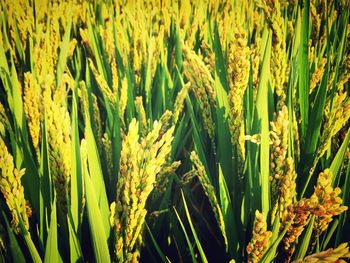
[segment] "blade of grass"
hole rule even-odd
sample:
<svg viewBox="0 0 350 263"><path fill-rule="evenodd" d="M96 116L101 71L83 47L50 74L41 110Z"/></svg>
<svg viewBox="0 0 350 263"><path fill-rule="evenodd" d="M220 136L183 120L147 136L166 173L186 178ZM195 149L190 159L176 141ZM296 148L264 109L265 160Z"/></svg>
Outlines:
<svg viewBox="0 0 350 263"><path fill-rule="evenodd" d="M259 82L256 106L256 118L260 124L261 130L260 159L260 179L261 191L262 213L267 216L269 209L269 148L270 148L269 141L269 130L268 101L269 78L270 72L271 43L271 33L269 33L268 36L266 49L264 54Z"/></svg>
<svg viewBox="0 0 350 263"><path fill-rule="evenodd" d="M91 232L93 249L94 251L94 255L96 262L106 262L106 263L110 262L110 256L108 248L107 240L107 236L106 236L102 214L99 207L97 198L95 188L87 170L85 166L83 176L84 174L84 178L86 193L86 199L87 213L90 231Z"/></svg>
<svg viewBox="0 0 350 263"><path fill-rule="evenodd" d="M300 245L295 253L294 259L296 260L299 259L303 259L305 256L309 247L312 234L314 226L314 222L315 218L314 215L312 215L309 221L308 227L307 228L302 239L300 239Z"/></svg>
<svg viewBox="0 0 350 263"><path fill-rule="evenodd" d="M196 245L199 251L200 257L201 255L202 262L208 262L204 252L201 244L199 240L195 229L192 222L190 215L185 198L183 193L181 190L182 198L183 202L187 219L196 243Z"/></svg>
<svg viewBox="0 0 350 263"><path fill-rule="evenodd" d="M158 254L158 255L162 261L163 262L168 262L167 258L166 257L159 246L152 233L146 221L145 224L145 225L148 233L151 239L152 243L154 246Z"/></svg>
<svg viewBox="0 0 350 263"><path fill-rule="evenodd" d="M68 216L67 218L69 234L69 239L70 257L70 261L73 262L83 262L83 255L81 249L80 243L76 233L73 226L72 225L71 220L72 222L71 215L70 217Z"/></svg>
<svg viewBox="0 0 350 263"><path fill-rule="evenodd" d="M232 155L231 136L229 132L228 125L228 111L229 109L227 93L228 87L226 66L224 61L224 57L220 41L220 38L217 26L216 24L214 27L214 35L213 44L215 56L215 82L214 86L217 95L216 100L217 105L216 112L217 129L218 147L218 153L217 158L220 162L223 174L229 190L231 192L233 192L237 183L237 174L235 169L232 169Z"/></svg>
<svg viewBox="0 0 350 263"><path fill-rule="evenodd" d="M52 187L51 174L49 166L49 158L47 137L46 124L46 116L44 116L44 120L41 131L42 136L41 153L41 158L39 170L40 190L39 202L40 202L39 228L39 237L43 248L46 243L48 231L47 222L51 213L51 205L53 201L52 194Z"/></svg>
<svg viewBox="0 0 350 263"><path fill-rule="evenodd" d="M320 136L320 132L326 99L327 91L328 75L328 71L327 69L322 78L321 83L319 86L313 106L310 113L310 118L307 129L307 139L305 149L305 153L307 157L313 156L316 150L318 140ZM328 70L328 66L327 67Z"/></svg>
<svg viewBox="0 0 350 263"><path fill-rule="evenodd" d="M105 185L103 177L101 165L96 144L90 123L90 119L87 119L85 130L86 139L87 143L87 151L88 159L89 171L91 175L91 182L94 187L94 191L99 210L101 214L101 219L103 223L104 232L107 238L108 238L110 234L109 215L109 210L107 197Z"/></svg>
<svg viewBox="0 0 350 263"><path fill-rule="evenodd" d="M277 251L278 245L281 240L281 238L279 241L279 235L281 223L280 222L280 216L278 212L276 216L272 226L272 235L269 241L270 245L270 247L267 252L265 253L269 255L265 257L266 262L272 262L274 257L275 257ZM277 244L274 242L278 242Z"/></svg>
<svg viewBox="0 0 350 263"><path fill-rule="evenodd" d="M348 147L350 139L350 128L347 132L345 139L344 139L342 144L333 160L331 164L330 169L332 172L333 177L332 180L332 185L335 186L336 180L338 178L338 174L342 165L344 161L344 157Z"/></svg>
<svg viewBox="0 0 350 263"><path fill-rule="evenodd" d="M41 263L42 261L38 251L30 235L30 234L25 227L23 222L21 218L20 217L20 221L21 233L23 237L27 247L29 251L33 262L36 263Z"/></svg>
<svg viewBox="0 0 350 263"><path fill-rule="evenodd" d="M332 223L332 224L329 230L327 230L326 235L323 242L322 243L322 249L321 249L322 251L326 249L329 243L329 242L333 236L336 229L338 228L339 224L339 219L335 219Z"/></svg>
<svg viewBox="0 0 350 263"><path fill-rule="evenodd" d="M58 250L57 236L58 238L57 231L57 224L56 203L56 198L54 198L52 205L50 220L50 224L47 241L46 245L44 262L47 263L52 263L61 262Z"/></svg>
<svg viewBox="0 0 350 263"><path fill-rule="evenodd" d="M237 254L238 244L237 236L235 234L235 226L236 226L234 214L233 213L231 200L227 185L226 184L222 171L220 164L219 165L219 185L220 201L222 213L224 218L225 226L226 233L228 241L228 248L230 255L234 258L236 258Z"/></svg>
<svg viewBox="0 0 350 263"><path fill-rule="evenodd" d="M192 260L192 262L197 262L196 257L195 257L193 248L188 235L185 227L175 207L174 206L174 210L181 227L181 229L182 229L185 236L185 237L189 250Z"/></svg>
<svg viewBox="0 0 350 263"><path fill-rule="evenodd" d="M4 212L5 211L2 211L2 215L4 219L6 227L9 240L9 250L10 250L13 262L24 263L26 262L26 260L24 256L20 246L12 229L8 221Z"/></svg>
<svg viewBox="0 0 350 263"><path fill-rule="evenodd" d="M288 229L291 223L291 221L280 233L278 236L278 238L271 244L266 252L262 258L260 262L263 263L268 263L273 262L274 257L275 259L276 251L278 246L282 240Z"/></svg>
<svg viewBox="0 0 350 263"><path fill-rule="evenodd" d="M72 122L71 126L72 131L71 158L71 183L70 204L69 209L71 213L72 219L72 224L76 233L80 234L80 224L81 226L80 218L82 207L82 197L83 193L82 186L82 172L81 165L80 148L79 139L77 107L76 94L73 90L72 107L72 114L71 118Z"/></svg>
<svg viewBox="0 0 350 263"><path fill-rule="evenodd" d="M56 81L57 86L59 85L63 74L66 68L67 58L68 53L69 49L69 45L71 32L72 24L72 17L73 15L71 11L69 10L68 18L65 32L62 38L62 42L60 44L60 51L57 64L56 71L57 72L56 77Z"/></svg>
<svg viewBox="0 0 350 263"><path fill-rule="evenodd" d="M308 119L309 101L309 96L308 98L309 90L309 71L308 58L309 26L309 6L310 4L308 0L303 0L301 9L302 13L301 30L300 42L299 51L299 66L300 64L299 71L299 99L301 119L301 127L302 141L305 142L306 140Z"/></svg>

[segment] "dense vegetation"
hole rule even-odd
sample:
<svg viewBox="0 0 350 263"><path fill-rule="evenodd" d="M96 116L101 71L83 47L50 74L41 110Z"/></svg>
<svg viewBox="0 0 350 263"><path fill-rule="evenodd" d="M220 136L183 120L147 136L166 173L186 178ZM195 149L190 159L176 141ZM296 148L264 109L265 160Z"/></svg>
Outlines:
<svg viewBox="0 0 350 263"><path fill-rule="evenodd" d="M348 245L349 239L350 135L349 125L350 111L349 83L350 51L349 0L284 1L280 0L232 1L155 1L1 0L0 17L0 262L68 262L138 262L341 262L350 256Z"/></svg>

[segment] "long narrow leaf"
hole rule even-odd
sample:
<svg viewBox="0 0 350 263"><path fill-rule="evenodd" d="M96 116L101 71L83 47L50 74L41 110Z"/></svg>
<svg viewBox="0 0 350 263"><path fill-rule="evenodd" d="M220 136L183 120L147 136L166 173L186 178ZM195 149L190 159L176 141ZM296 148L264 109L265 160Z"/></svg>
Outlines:
<svg viewBox="0 0 350 263"><path fill-rule="evenodd" d="M57 224L56 203L56 201L55 197L52 206L50 220L50 226L48 234L48 237L46 245L44 262L47 263L54 262L52 263L61 262L58 250L58 245Z"/></svg>
<svg viewBox="0 0 350 263"><path fill-rule="evenodd" d="M103 224L103 218L98 204L98 200L96 197L96 192L91 179L88 173L85 168L84 174L84 178L86 193L86 200L87 212L89 224L90 232L91 232L94 254L96 262L106 262L106 263L110 262L110 256L107 242L107 238Z"/></svg>

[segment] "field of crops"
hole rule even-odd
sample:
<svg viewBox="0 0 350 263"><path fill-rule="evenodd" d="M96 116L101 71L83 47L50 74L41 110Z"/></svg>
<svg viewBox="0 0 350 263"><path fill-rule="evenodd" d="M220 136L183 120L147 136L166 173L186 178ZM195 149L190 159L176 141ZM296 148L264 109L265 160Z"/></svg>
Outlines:
<svg viewBox="0 0 350 263"><path fill-rule="evenodd" d="M114 0L0 0L0 262L289 262L345 262L349 258L350 224L348 207L350 203L350 87L350 47L349 0L257 0L253 1L239 0L226 1Z"/></svg>

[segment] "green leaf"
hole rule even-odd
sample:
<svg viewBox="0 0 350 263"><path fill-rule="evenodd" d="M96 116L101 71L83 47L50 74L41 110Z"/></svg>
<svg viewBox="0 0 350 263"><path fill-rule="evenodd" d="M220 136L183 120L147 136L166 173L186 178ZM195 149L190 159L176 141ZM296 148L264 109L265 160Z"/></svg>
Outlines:
<svg viewBox="0 0 350 263"><path fill-rule="evenodd" d="M275 241L272 241L272 243L262 258L260 262L263 263L268 263L272 262L275 257L277 248L287 231L291 224L291 222L290 221L280 233Z"/></svg>
<svg viewBox="0 0 350 263"><path fill-rule="evenodd" d="M76 97L76 93L74 90L73 94L72 105L72 115L71 117L72 121L71 130L72 128L71 159L71 183L70 204L69 209L71 213L72 219L72 224L76 233L80 233L81 217L83 197L82 180L82 173L80 151L79 136L78 125L77 104Z"/></svg>
<svg viewBox="0 0 350 263"><path fill-rule="evenodd" d="M63 36L62 41L60 44L60 53L58 58L57 67L57 85L59 85L63 74L66 68L67 54L68 56L70 38L72 23L72 16L73 16L72 12L68 9L69 10L68 19L65 32Z"/></svg>
<svg viewBox="0 0 350 263"><path fill-rule="evenodd" d="M307 157L314 156L316 149L318 140L320 136L320 132L326 99L327 91L328 75L327 71L323 76L319 87L317 91L316 97L312 108L310 114L310 118L307 129L307 139L305 149Z"/></svg>
<svg viewBox="0 0 350 263"><path fill-rule="evenodd" d="M3 21L3 28L2 32L1 32L4 39L4 43L0 45L0 67L1 71L4 71L1 75L3 81L4 81L3 76L4 73L9 75L9 69L8 60L6 56L4 46L5 48L5 41L6 43L7 41L8 43L6 31L7 32L5 23ZM1 16L1 20L5 21L5 14L3 11L0 15ZM6 38L6 41L5 40Z"/></svg>
<svg viewBox="0 0 350 263"><path fill-rule="evenodd" d="M20 60L23 64L23 59L24 53L21 41L19 34L18 25L17 23L14 23L13 29L15 36L15 45L17 52L19 61Z"/></svg>
<svg viewBox="0 0 350 263"><path fill-rule="evenodd" d="M56 199L55 197L52 206L50 220L50 226L46 245L44 262L47 263L52 263L61 262L60 257L58 250L57 233L57 224L56 203Z"/></svg>
<svg viewBox="0 0 350 263"><path fill-rule="evenodd" d="M88 32L89 44L91 45L94 56L94 58L97 64L97 68L99 73L107 80L107 75L104 68L102 58L103 58L101 50L98 48L97 37L95 31L96 27L93 27L93 26L90 19L87 19L87 26ZM90 9L88 12L88 16L90 16Z"/></svg>
<svg viewBox="0 0 350 263"><path fill-rule="evenodd" d="M69 234L69 239L70 257L70 261L73 262L83 262L83 255L81 249L80 243L76 233L73 226L72 227L71 218L68 216L67 218Z"/></svg>
<svg viewBox="0 0 350 263"><path fill-rule="evenodd" d="M307 129L308 120L309 100L309 70L308 59L309 27L309 4L310 6L309 0L303 0L302 7L301 12L302 10L301 34L300 38L299 55L299 100L301 119L301 125L302 141L306 141Z"/></svg>
<svg viewBox="0 0 350 263"><path fill-rule="evenodd" d="M331 171L333 176L332 181L332 185L335 186L336 180L338 178L338 174L342 165L344 161L344 157L348 147L350 138L350 128L347 132L345 139L344 139L342 144L333 160L331 165L330 168Z"/></svg>
<svg viewBox="0 0 350 263"><path fill-rule="evenodd" d="M159 257L161 258L162 262L168 262L167 258L166 257L157 243L157 242L154 237L146 221L145 220L145 225L148 233L151 239L152 243L154 246L157 252Z"/></svg>
<svg viewBox="0 0 350 263"><path fill-rule="evenodd" d="M17 125L19 129L26 138L26 131L24 128L24 114L22 96L22 90L18 78L15 66L11 56L11 89L12 87L11 93L12 91L13 105L12 112L15 118L15 128Z"/></svg>
<svg viewBox="0 0 350 263"><path fill-rule="evenodd" d="M96 144L89 120L87 119L86 123L85 132L87 144L87 154L88 158L89 170L91 177L91 181L94 188L95 197L101 214L102 225L104 229L104 232L107 238L108 238L110 234L109 215L109 209L106 191L101 165Z"/></svg>
<svg viewBox="0 0 350 263"><path fill-rule="evenodd" d="M12 228L11 228L9 223L4 212L5 211L2 211L2 215L4 219L6 227L9 240L9 247L11 254L13 262L24 263L26 262L25 258L18 242L14 233L13 232Z"/></svg>
<svg viewBox="0 0 350 263"><path fill-rule="evenodd" d="M333 236L336 229L340 229L342 228L338 228L339 224L339 219L336 219L332 221L331 226L329 229L327 229L326 235L323 242L322 243L322 251L327 249L329 242ZM344 214L343 212L342 215Z"/></svg>
<svg viewBox="0 0 350 263"><path fill-rule="evenodd" d="M195 146L196 151L202 163L206 169L207 174L210 174L208 164L206 159L206 155L204 150L203 141L201 134L199 131L199 127L200 127L196 119L191 100L189 96L190 95L187 95L186 100L186 104L190 117L192 126L192 130L193 134L192 134Z"/></svg>
<svg viewBox="0 0 350 263"><path fill-rule="evenodd" d="M269 141L269 123L268 100L268 93L269 85L270 67L271 45L271 32L269 32L267 41L267 45L265 51L262 64L259 83L256 106L256 117L261 128L260 160L260 178L261 190L262 212L266 217L269 210L269 199L270 201L269 192L269 152L270 148Z"/></svg>
<svg viewBox="0 0 350 263"><path fill-rule="evenodd" d="M300 245L298 249L295 253L295 260L298 259L303 259L305 256L310 245L310 241L311 239L314 226L314 222L315 218L314 215L312 215L309 221L309 223L305 233L301 241L300 240Z"/></svg>
<svg viewBox="0 0 350 263"><path fill-rule="evenodd" d="M228 128L228 114L229 108L227 92L228 88L226 65L225 65L223 53L220 41L219 31L218 33L217 25L215 25L214 30L214 35L213 44L215 55L215 80L214 87L216 91L216 112L218 148L217 152L218 152L217 158L221 165L223 174L229 190L231 193L237 184L237 174L236 169L232 169L232 158L231 135Z"/></svg>
<svg viewBox="0 0 350 263"><path fill-rule="evenodd" d="M32 240L29 232L27 231L21 218L20 217L20 221L21 233L23 237L27 247L30 253L32 259L34 263L41 263L42 261L37 249L34 244Z"/></svg>
<svg viewBox="0 0 350 263"><path fill-rule="evenodd" d="M192 245L188 235L185 227L175 207L174 206L174 210L179 222L185 236L186 241L189 249L190 254L192 258L192 262L197 262Z"/></svg>
<svg viewBox="0 0 350 263"><path fill-rule="evenodd" d="M272 235L269 242L270 245L268 251L266 251L266 256L264 257L266 262L272 262L274 257L275 257L277 251L278 245L282 239L279 234L280 230L281 223L280 222L280 216L278 212L277 211L277 215L274 220L272 227ZM283 230L286 232L287 230L288 229Z"/></svg>
<svg viewBox="0 0 350 263"><path fill-rule="evenodd" d="M42 246L47 243L46 242L48 231L48 227L47 223L49 219L49 216L51 212L51 205L53 201L52 194L52 186L51 175L49 165L49 158L47 137L46 122L46 116L44 113L44 120L42 125L41 134L42 141L41 146L41 153L40 158L41 156L39 171L40 189L39 200L40 204L39 223L39 235Z"/></svg>
<svg viewBox="0 0 350 263"><path fill-rule="evenodd" d="M202 247L197 235L196 231L193 225L190 215L186 202L183 192L181 190L182 198L186 214L187 219L193 235L195 240L195 242L199 251L200 257L201 255L202 262L208 262Z"/></svg>
<svg viewBox="0 0 350 263"><path fill-rule="evenodd" d="M106 263L110 262L110 256L108 248L107 240L107 236L105 232L103 217L99 207L95 189L93 182L90 178L89 174L86 166L84 169L84 178L86 193L86 199L87 213L90 231L91 232L94 255L96 262L106 262Z"/></svg>
<svg viewBox="0 0 350 263"><path fill-rule="evenodd" d="M237 236L235 233L235 229L236 227L235 218L233 212L232 205L229 192L224 178L220 164L219 165L219 185L220 201L222 213L224 218L225 226L226 233L228 241L228 248L231 256L235 258L238 247L238 243Z"/></svg>

